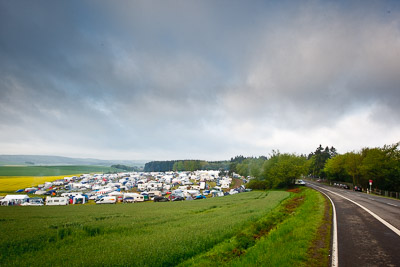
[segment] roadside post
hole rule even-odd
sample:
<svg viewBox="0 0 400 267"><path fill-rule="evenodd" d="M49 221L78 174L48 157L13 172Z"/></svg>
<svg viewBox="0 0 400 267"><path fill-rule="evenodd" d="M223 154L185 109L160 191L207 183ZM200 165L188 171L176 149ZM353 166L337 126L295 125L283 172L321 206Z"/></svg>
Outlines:
<svg viewBox="0 0 400 267"><path fill-rule="evenodd" d="M373 180L369 180L370 190L369 190L371 194L371 188Z"/></svg>

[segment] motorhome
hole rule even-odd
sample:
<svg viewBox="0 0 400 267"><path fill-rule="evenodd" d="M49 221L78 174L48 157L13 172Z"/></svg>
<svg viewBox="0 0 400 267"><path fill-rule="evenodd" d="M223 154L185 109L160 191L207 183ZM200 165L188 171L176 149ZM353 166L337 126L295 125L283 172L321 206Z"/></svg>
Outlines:
<svg viewBox="0 0 400 267"><path fill-rule="evenodd" d="M148 183L147 182L147 187L146 187L148 191L151 191L158 190L162 189L163 185L162 183L152 182Z"/></svg>
<svg viewBox="0 0 400 267"><path fill-rule="evenodd" d="M47 197L46 199L46 203L44 204L49 205L68 205L69 203L69 198L67 197Z"/></svg>

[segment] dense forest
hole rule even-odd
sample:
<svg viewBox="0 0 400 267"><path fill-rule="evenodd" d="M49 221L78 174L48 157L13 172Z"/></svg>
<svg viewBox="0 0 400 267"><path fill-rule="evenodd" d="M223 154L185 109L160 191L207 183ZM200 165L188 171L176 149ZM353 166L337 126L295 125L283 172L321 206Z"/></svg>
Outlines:
<svg viewBox="0 0 400 267"><path fill-rule="evenodd" d="M123 170L130 172L134 172L141 171L141 168L136 166L129 166L121 164L115 164L117 165L113 165L110 167L115 168Z"/></svg>
<svg viewBox="0 0 400 267"><path fill-rule="evenodd" d="M284 187L293 184L295 180L303 176L321 178L334 182L341 182L361 186L367 189L369 180L373 180L373 187L384 190L396 191L400 191L400 152L399 147L400 143L389 145L384 145L383 147L369 148L364 148L357 152L353 151L340 155L334 147L324 147L320 144L315 151L307 155L301 155L285 153L281 153L273 150L269 156L251 157L245 157L240 155L230 159L230 161L218 161L210 162L198 160L155 161L146 163L144 171L179 171L214 170L229 171L229 173L236 173L242 176L255 178L249 183L249 187L262 189Z"/></svg>
<svg viewBox="0 0 400 267"><path fill-rule="evenodd" d="M156 172L179 171L186 171L207 170L228 170L230 162L228 161L212 161L208 162L203 160L175 160L173 161L154 161L146 163L144 169L145 172Z"/></svg>
<svg viewBox="0 0 400 267"><path fill-rule="evenodd" d="M178 161L153 161L146 163L144 167L144 172L165 172L172 171L174 164Z"/></svg>

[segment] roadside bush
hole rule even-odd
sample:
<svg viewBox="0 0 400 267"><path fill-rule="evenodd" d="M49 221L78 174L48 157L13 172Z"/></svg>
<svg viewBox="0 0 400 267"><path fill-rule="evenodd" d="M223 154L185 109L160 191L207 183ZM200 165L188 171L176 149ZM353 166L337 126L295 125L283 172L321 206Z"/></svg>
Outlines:
<svg viewBox="0 0 400 267"><path fill-rule="evenodd" d="M255 190L263 190L270 189L269 186L268 182L266 181L255 180L251 180L247 185L247 189L248 188Z"/></svg>

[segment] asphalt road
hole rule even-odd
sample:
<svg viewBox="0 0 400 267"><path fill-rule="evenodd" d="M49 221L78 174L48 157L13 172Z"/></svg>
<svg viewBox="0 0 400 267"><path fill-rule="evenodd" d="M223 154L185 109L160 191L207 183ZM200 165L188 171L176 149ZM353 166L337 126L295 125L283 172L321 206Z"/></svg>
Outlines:
<svg viewBox="0 0 400 267"><path fill-rule="evenodd" d="M307 186L314 188L328 195L332 200L336 208L338 256L338 266L400 266L400 201L348 190L309 182ZM376 215L375 217L358 205L360 205Z"/></svg>

